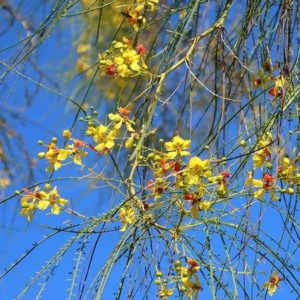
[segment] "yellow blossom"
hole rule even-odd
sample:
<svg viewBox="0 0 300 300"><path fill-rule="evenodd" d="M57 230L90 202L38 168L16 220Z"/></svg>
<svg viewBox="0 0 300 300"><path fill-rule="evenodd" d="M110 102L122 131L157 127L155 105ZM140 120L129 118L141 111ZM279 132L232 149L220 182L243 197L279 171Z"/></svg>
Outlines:
<svg viewBox="0 0 300 300"><path fill-rule="evenodd" d="M135 132L134 132L132 133L131 133L130 137L126 140L125 144L125 148L132 148L134 144L134 141L138 139L139 138L139 134Z"/></svg>
<svg viewBox="0 0 300 300"><path fill-rule="evenodd" d="M199 208L200 210L204 210L206 211L210 209L212 204L210 201L200 201L199 204Z"/></svg>
<svg viewBox="0 0 300 300"><path fill-rule="evenodd" d="M259 141L256 148L258 149L254 151L253 158L253 162L254 168L262 167L267 158L271 156L271 151L269 146L272 142L272 137L271 133L267 133L263 135L263 136Z"/></svg>
<svg viewBox="0 0 300 300"><path fill-rule="evenodd" d="M199 206L198 201L194 201L192 204L191 209L191 214L193 218L198 219L199 215Z"/></svg>
<svg viewBox="0 0 300 300"><path fill-rule="evenodd" d="M117 114L110 113L109 115L108 113L108 117L114 124L114 128L118 130L119 129L121 128L122 124L125 124L126 127L129 132L135 132L135 131L132 126L135 125L134 121L130 120L127 115L122 115L119 113L115 113Z"/></svg>
<svg viewBox="0 0 300 300"><path fill-rule="evenodd" d="M217 189L217 195L222 198L225 197L227 197L227 182L223 180L221 181L219 181Z"/></svg>
<svg viewBox="0 0 300 300"><path fill-rule="evenodd" d="M128 21L133 27L135 31L138 31L142 25L146 23L146 19L144 15L145 8L146 9L152 12L156 11L158 6L159 0L137 0L133 7L127 7L126 9L122 11L122 14L126 17Z"/></svg>
<svg viewBox="0 0 300 300"><path fill-rule="evenodd" d="M22 189L25 194L21 199L21 209L20 213L22 216L26 216L28 221L32 221L33 216L33 212L34 212L37 206L38 201L42 200L47 198L47 194L43 191L41 191L39 187L35 187L34 191L32 192L26 189Z"/></svg>
<svg viewBox="0 0 300 300"><path fill-rule="evenodd" d="M27 217L27 220L30 221L32 220L34 211L37 209L44 210L51 206L51 213L56 215L60 213L61 207L67 204L68 200L61 198L57 191L57 189L55 186L51 191L51 185L47 184L44 191L37 187L32 192L26 189L22 189L25 194L21 199L21 209L20 214Z"/></svg>
<svg viewBox="0 0 300 300"><path fill-rule="evenodd" d="M278 174L280 179L281 179L286 183L288 184L295 183L297 184L295 178L296 180L296 173L295 175L296 169L296 167L295 162L290 160L288 156L283 156L282 160L281 158L281 163L278 169Z"/></svg>
<svg viewBox="0 0 300 300"><path fill-rule="evenodd" d="M117 135L117 131L115 130L111 130L110 132L109 128L103 125L99 125L98 127L89 127L86 133L89 136L93 136L94 141L98 144L94 147L98 152L105 153L106 153L112 149L115 144L115 139Z"/></svg>
<svg viewBox="0 0 300 300"><path fill-rule="evenodd" d="M279 282L282 281L282 278L279 277L278 274L274 274L274 275L270 277L269 281L264 284L263 286L266 290L267 289L269 295L272 296L276 291L279 286Z"/></svg>
<svg viewBox="0 0 300 300"><path fill-rule="evenodd" d="M271 175L267 173L264 175L262 180L254 179L251 170L249 173L248 171L247 179L245 184L248 186L258 188L255 192L254 191L253 197L260 200L263 200L264 195L267 191L270 195L272 200L275 201L279 200L279 198L275 193L276 186L273 184L275 180Z"/></svg>
<svg viewBox="0 0 300 300"><path fill-rule="evenodd" d="M60 168L61 166L62 161L66 160L67 159L70 154L71 156L72 151L65 149L60 149L56 147L56 143L52 142L48 145L48 150L45 154L46 159L48 160L49 166L47 169L48 172L51 172Z"/></svg>
<svg viewBox="0 0 300 300"><path fill-rule="evenodd" d="M128 224L130 224L134 223L135 219L135 212L133 208L129 207L123 207L120 209L119 216L121 223L122 221L122 226L120 230L122 232L126 230Z"/></svg>
<svg viewBox="0 0 300 300"><path fill-rule="evenodd" d="M38 209L43 210L47 209L49 206L50 204L51 208L51 213L57 215L60 213L61 209L61 207L65 206L68 202L68 200L61 198L57 191L57 187L54 187L47 195L47 197L38 201L37 206Z"/></svg>
<svg viewBox="0 0 300 300"><path fill-rule="evenodd" d="M180 137L177 135L170 141L169 142L165 142L164 146L168 152L167 155L169 159L173 159L178 156L187 156L191 153L187 151L184 151L189 148L191 144L191 140L185 140Z"/></svg>
<svg viewBox="0 0 300 300"><path fill-rule="evenodd" d="M99 63L102 75L106 75L125 78L128 77L133 77L145 74L147 69L147 66L144 61L141 54L136 51L132 46L127 38L123 37L123 42L118 42L114 41L112 44L112 49L108 51L103 54L99 54Z"/></svg>
<svg viewBox="0 0 300 300"><path fill-rule="evenodd" d="M211 175L210 161L206 159L207 160L202 160L198 157L192 157L189 161L185 174L187 179L187 183L190 184L198 184L200 183L202 178L205 177L210 177Z"/></svg>
<svg viewBox="0 0 300 300"><path fill-rule="evenodd" d="M25 216L26 216L28 221L31 222L33 218L33 213L36 208L35 204L33 203L24 203L22 206L20 213L20 215Z"/></svg>
<svg viewBox="0 0 300 300"><path fill-rule="evenodd" d="M167 289L166 286L163 286L159 291L158 297L160 298L167 299L168 299L168 297L173 295L173 289Z"/></svg>
<svg viewBox="0 0 300 300"><path fill-rule="evenodd" d="M253 175L251 171L249 171L247 175L246 185L255 187L256 188L262 188L264 183L263 182L262 180L255 179L254 180Z"/></svg>
<svg viewBox="0 0 300 300"><path fill-rule="evenodd" d="M76 146L73 144L69 145L68 145L67 149L70 150L73 155L73 160L75 164L82 166L82 162L81 158L83 157L86 157L88 153L82 150L77 146Z"/></svg>
<svg viewBox="0 0 300 300"><path fill-rule="evenodd" d="M196 272L199 268L198 267L196 268L178 267L178 271L180 276L180 279L184 287L185 292L185 296L189 298L193 296L196 298L198 294L198 292L202 289L201 284L197 275Z"/></svg>

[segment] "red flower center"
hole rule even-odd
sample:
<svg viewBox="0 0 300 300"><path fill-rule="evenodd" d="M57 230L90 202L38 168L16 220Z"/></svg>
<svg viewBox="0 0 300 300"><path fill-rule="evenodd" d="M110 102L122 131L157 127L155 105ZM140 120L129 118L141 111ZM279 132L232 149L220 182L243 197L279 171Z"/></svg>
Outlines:
<svg viewBox="0 0 300 300"><path fill-rule="evenodd" d="M145 53L146 51L146 49L143 44L139 44L136 48L137 53L141 55Z"/></svg>

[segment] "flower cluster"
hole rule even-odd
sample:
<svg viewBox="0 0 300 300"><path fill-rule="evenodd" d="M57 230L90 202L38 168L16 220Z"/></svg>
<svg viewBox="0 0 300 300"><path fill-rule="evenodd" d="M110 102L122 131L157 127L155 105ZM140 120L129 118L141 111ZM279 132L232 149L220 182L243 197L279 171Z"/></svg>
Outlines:
<svg viewBox="0 0 300 300"><path fill-rule="evenodd" d="M146 23L146 19L145 14L146 10L153 12L157 11L159 0L137 0L135 4L131 6L127 6L122 12L122 13L127 19L130 25L133 26L134 30L137 31Z"/></svg>
<svg viewBox="0 0 300 300"><path fill-rule="evenodd" d="M133 48L129 40L125 37L123 37L123 40L118 42L114 41L110 50L108 50L103 54L99 54L99 66L101 70L101 75L108 75L114 77L118 77L125 78L138 76L147 74L147 66L143 59L143 53L146 51L143 45L138 45L136 49Z"/></svg>
<svg viewBox="0 0 300 300"><path fill-rule="evenodd" d="M94 122L89 121L89 125L86 131L86 135L91 136L96 144L93 148L98 152L104 154L110 152L113 147L115 146L116 140L121 131L122 127L125 127L128 133L130 133L130 137L126 140L125 144L125 148L130 148L133 144L134 140L138 138L139 134L135 130L133 127L135 126L135 122L128 117L130 111L122 107L118 108L118 113L108 113L108 119L112 122L106 126L101 124L96 126Z"/></svg>
<svg viewBox="0 0 300 300"><path fill-rule="evenodd" d="M198 293L202 290L202 286L199 280L197 273L200 269L199 264L193 259L187 259L187 263L186 266L182 266L181 261L177 260L176 262L175 260L175 269L179 277L178 281L181 283L180 290L180 291L185 292L185 296L188 298L194 297L196 300L198 297Z"/></svg>
<svg viewBox="0 0 300 300"><path fill-rule="evenodd" d="M199 218L199 211L207 211L211 209L214 202L211 199L211 194L215 192L216 198L222 198L227 197L227 193L228 179L231 175L226 171L213 177L211 165L211 160L207 159L202 160L200 157L194 156L189 158L186 163L186 159L190 154L189 149L191 145L191 140L185 140L179 136L175 136L171 140L164 143L165 152L151 152L148 156L148 163L153 172L154 178L148 182L148 189L155 200L161 199L163 195L173 193L182 195L181 201L176 202L181 211L186 204L189 208L187 216L189 215L194 218Z"/></svg>
<svg viewBox="0 0 300 300"><path fill-rule="evenodd" d="M44 190L42 190L37 186L32 193L27 189L23 189L23 195L21 199L21 209L20 213L22 216L26 216L28 221L32 221L34 213L36 209L45 210L50 206L51 208L51 213L57 215L60 213L62 207L66 205L68 201L60 196L57 190L57 187L51 188L51 184L46 184Z"/></svg>
<svg viewBox="0 0 300 300"><path fill-rule="evenodd" d="M82 166L82 158L87 156L87 152L82 150L82 148L90 147L91 148L88 144L83 141L76 139L71 138L71 132L66 129L63 133L63 137L70 139L71 143L62 148L57 148L57 142L58 142L57 138L52 138L52 141L46 146L48 151L44 152L39 152L38 155L39 158L46 158L49 165L47 169L48 172L52 172L57 170L62 167L62 163L69 158L76 164ZM41 140L39 144L44 144Z"/></svg>
<svg viewBox="0 0 300 300"><path fill-rule="evenodd" d="M253 164L254 168L258 168L263 166L265 162L269 160L271 156L271 150L270 146L272 143L272 134L268 132L266 132L258 142L256 148L255 152L254 150L253 160Z"/></svg>
<svg viewBox="0 0 300 300"><path fill-rule="evenodd" d="M253 197L260 200L263 200L264 195L267 191L270 195L272 200L275 201L279 200L279 198L275 193L278 188L275 184L276 179L271 175L269 173L265 173L262 179L263 180L258 179L254 179L251 170L248 174L248 179L247 177L246 184L247 186L257 188L257 189L254 193Z"/></svg>
<svg viewBox="0 0 300 300"><path fill-rule="evenodd" d="M181 260L176 260L174 264L175 270L176 271L175 276L171 278L178 284L180 292L184 293L187 298L191 298L196 299L198 298L198 293L202 290L202 286L199 279L197 273L200 269L199 265L196 260L192 259L187 259L186 266L182 266ZM168 277L162 279L163 273L158 270L155 275L157 279L153 282L159 287L158 297L163 299L167 299L174 294L174 288L167 288L170 281Z"/></svg>
<svg viewBox="0 0 300 300"><path fill-rule="evenodd" d="M155 274L156 278L154 282L158 287L158 298L164 299L165 300L167 299L174 294L174 290L172 288L168 288L168 280L167 278L163 279L162 280L163 274L161 271L157 270Z"/></svg>
<svg viewBox="0 0 300 300"><path fill-rule="evenodd" d="M298 158L290 159L288 155L286 153L282 158L277 171L277 175L278 179L282 180L283 182L291 187L293 185L300 186L300 168L297 164Z"/></svg>
<svg viewBox="0 0 300 300"><path fill-rule="evenodd" d="M273 85L274 86L270 88L268 92L271 96L276 97L281 97L283 94L285 90L286 86L286 81L285 77L281 74L277 76L275 75L274 74L274 69L272 65L272 63L270 59L268 59L265 63L262 69L259 70L257 75L253 80L252 79L254 88L260 88L258 87L266 88L271 85Z"/></svg>

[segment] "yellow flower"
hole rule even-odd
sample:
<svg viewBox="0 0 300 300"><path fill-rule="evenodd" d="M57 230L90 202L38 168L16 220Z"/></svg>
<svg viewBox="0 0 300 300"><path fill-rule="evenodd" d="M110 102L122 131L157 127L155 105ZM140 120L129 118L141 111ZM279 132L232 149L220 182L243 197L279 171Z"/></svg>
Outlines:
<svg viewBox="0 0 300 300"><path fill-rule="evenodd" d="M39 187L35 187L34 191L32 192L26 189L22 189L25 194L21 199L21 209L20 213L22 216L26 216L28 221L32 221L33 216L33 212L34 212L37 206L37 202L46 198L47 198L47 194L45 192L41 191Z"/></svg>
<svg viewBox="0 0 300 300"><path fill-rule="evenodd" d="M280 179L282 179L285 183L290 184L288 183L293 183L297 184L297 182L296 178L297 174L295 174L296 168L295 162L290 160L289 157L285 156L281 159L281 163L278 169L279 180Z"/></svg>
<svg viewBox="0 0 300 300"><path fill-rule="evenodd" d="M272 142L272 137L271 133L267 133L263 135L263 136L260 140L257 145L257 149L259 149L255 151L253 155L253 162L254 168L262 167L267 158L269 158L271 155L271 151L269 147L268 147Z"/></svg>
<svg viewBox="0 0 300 300"><path fill-rule="evenodd" d="M223 180L221 181L219 181L217 189L217 195L222 198L225 197L227 197L227 182Z"/></svg>
<svg viewBox="0 0 300 300"><path fill-rule="evenodd" d="M186 290L185 296L188 298L195 296L196 297L198 293L202 288L198 277L196 273L196 270L199 268L192 268L180 267L178 268L179 272L181 281L183 285L185 292ZM193 270L196 269L195 271Z"/></svg>
<svg viewBox="0 0 300 300"><path fill-rule="evenodd" d="M210 161L206 159L207 160L202 160L198 157L192 157L189 161L185 174L187 179L187 183L190 184L198 184L200 183L202 178L205 177L210 177L211 175Z"/></svg>
<svg viewBox="0 0 300 300"><path fill-rule="evenodd" d="M256 151L253 156L253 160L254 168L262 167L265 161L266 157L265 153L263 149Z"/></svg>
<svg viewBox="0 0 300 300"><path fill-rule="evenodd" d="M206 211L210 209L212 204L210 201L200 201L199 204L199 208L200 210L204 210Z"/></svg>
<svg viewBox="0 0 300 300"><path fill-rule="evenodd" d="M21 209L20 214L27 217L27 221L31 221L33 217L33 212L37 209L44 210L51 206L51 213L56 215L60 213L61 207L67 204L68 200L61 198L57 191L57 188L55 187L50 191L51 187L48 183L45 187L45 191L40 190L37 186L32 193L26 189L22 189L25 194L21 199Z"/></svg>
<svg viewBox="0 0 300 300"><path fill-rule="evenodd" d="M112 149L115 144L115 142L114 141L117 135L117 131L113 130L109 131L108 127L107 127L103 125L99 125L98 127L89 127L86 133L89 136L93 136L94 141L98 144L94 147L98 152L105 153L106 153Z"/></svg>
<svg viewBox="0 0 300 300"><path fill-rule="evenodd" d="M115 114L111 113L107 115L109 116L108 117L112 122L113 120L114 125L114 129L118 130L119 129L121 128L122 124L125 124L126 127L129 132L135 132L135 131L132 127L132 125L135 125L134 121L130 120L127 115L123 115L119 113Z"/></svg>
<svg viewBox="0 0 300 300"><path fill-rule="evenodd" d="M253 197L260 200L263 200L263 198L265 191L264 189L259 189L255 191Z"/></svg>
<svg viewBox="0 0 300 300"><path fill-rule="evenodd" d="M46 159L48 160L49 166L47 169L48 172L51 172L60 168L61 166L62 161L66 160L67 159L70 154L71 156L72 151L65 149L60 149L56 147L56 143L52 142L48 145L48 150L45 154Z"/></svg>
<svg viewBox="0 0 300 300"><path fill-rule="evenodd" d="M147 67L142 57L141 53L138 53L132 46L127 38L123 37L123 42L118 42L114 41L112 44L112 49L104 53L103 55L99 54L99 66L101 70L101 75L107 75L117 77L122 77L122 78L138 76L146 73Z"/></svg>
<svg viewBox="0 0 300 300"><path fill-rule="evenodd" d="M128 224L130 224L134 223L135 219L135 212L133 208L129 207L123 207L120 209L119 216L121 223L122 221L122 226L120 230L122 232L126 230Z"/></svg>
<svg viewBox="0 0 300 300"><path fill-rule="evenodd" d="M253 197L260 200L264 200L263 199L265 192L269 192L270 195L272 200L275 201L279 200L279 198L275 193L276 186L273 184L275 180L271 175L267 173L264 175L262 180L254 179L251 170L249 173L248 171L247 179L245 184L248 186L258 188L254 193Z"/></svg>
<svg viewBox="0 0 300 300"><path fill-rule="evenodd" d="M264 184L262 180L254 179L251 171L249 171L247 175L246 185L255 187L256 188L262 188Z"/></svg>
<svg viewBox="0 0 300 300"><path fill-rule="evenodd" d="M158 297L160 298L167 299L168 299L168 297L173 295L173 290L171 289L167 289L166 286L163 286L159 291Z"/></svg>
<svg viewBox="0 0 300 300"><path fill-rule="evenodd" d="M47 209L49 206L50 204L51 208L51 213L57 215L60 213L61 209L61 207L66 205L68 202L68 200L61 198L57 191L57 187L54 187L47 195L47 197L38 201L37 206L38 209L43 210Z"/></svg>
<svg viewBox="0 0 300 300"><path fill-rule="evenodd" d="M132 148L134 144L134 141L138 139L139 138L139 134L135 132L131 133L131 134L129 138L128 137L125 143L125 148L130 149L128 148Z"/></svg>
<svg viewBox="0 0 300 300"><path fill-rule="evenodd" d="M204 200L195 200L192 202L191 209L191 214L193 218L198 219L199 217L199 210L203 210L206 211L210 209L212 204L212 202Z"/></svg>
<svg viewBox="0 0 300 300"><path fill-rule="evenodd" d="M68 145L67 149L70 150L73 155L73 160L75 164L82 166L82 162L81 158L84 157L86 157L88 153L82 150L77 146L79 145L70 144L72 145ZM75 144L78 140L74 140Z"/></svg>
<svg viewBox="0 0 300 300"><path fill-rule="evenodd" d="M189 148L191 144L191 140L185 140L178 136L176 136L170 141L165 143L164 145L167 151L168 151L167 155L169 159L173 159L178 156L186 156L190 155L190 152L184 150Z"/></svg>
<svg viewBox="0 0 300 300"><path fill-rule="evenodd" d="M266 290L267 289L269 295L272 296L276 291L279 286L279 282L282 281L282 278L279 277L278 274L274 274L274 275L270 277L269 281L264 284L263 286Z"/></svg>
<svg viewBox="0 0 300 300"><path fill-rule="evenodd" d="M153 11L157 10L158 6L159 0L147 0L147 4L149 7L151 11ZM143 2L145 0L139 0L139 2Z"/></svg>
<svg viewBox="0 0 300 300"><path fill-rule="evenodd" d="M24 203L22 206L20 213L20 215L25 216L26 216L28 221L31 222L33 218L33 213L36 208L35 204L33 203Z"/></svg>
<svg viewBox="0 0 300 300"><path fill-rule="evenodd" d="M135 31L138 31L142 25L146 23L146 19L144 16L144 12L145 10L153 12L157 10L157 8L159 0L137 0L133 7L127 7L124 11L123 9L122 14L126 17L128 21L133 27Z"/></svg>

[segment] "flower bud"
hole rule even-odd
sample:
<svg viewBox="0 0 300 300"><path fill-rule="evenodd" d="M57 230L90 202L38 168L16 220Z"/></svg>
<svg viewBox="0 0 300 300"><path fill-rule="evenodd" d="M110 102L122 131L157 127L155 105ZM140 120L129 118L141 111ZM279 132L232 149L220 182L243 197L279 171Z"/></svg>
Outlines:
<svg viewBox="0 0 300 300"><path fill-rule="evenodd" d="M48 182L47 185L46 183L44 187L45 191L49 191L51 188L51 186Z"/></svg>
<svg viewBox="0 0 300 300"><path fill-rule="evenodd" d="M176 260L174 264L176 268L177 267L180 267L181 265L181 261L177 260Z"/></svg>
<svg viewBox="0 0 300 300"><path fill-rule="evenodd" d="M180 286L180 290L181 292L185 292L186 291L186 287L184 286Z"/></svg>
<svg viewBox="0 0 300 300"><path fill-rule="evenodd" d="M156 272L155 276L158 277L162 277L162 275L163 275L161 271L156 271Z"/></svg>
<svg viewBox="0 0 300 300"><path fill-rule="evenodd" d="M239 145L242 147L245 147L246 145L246 141L245 140L241 140Z"/></svg>
<svg viewBox="0 0 300 300"><path fill-rule="evenodd" d="M45 155L45 152L40 152L36 155L39 156L37 157L41 159L45 157L46 153Z"/></svg>
<svg viewBox="0 0 300 300"><path fill-rule="evenodd" d="M72 133L68 130L64 130L63 132L63 136L64 138L68 138L69 139L72 135Z"/></svg>

